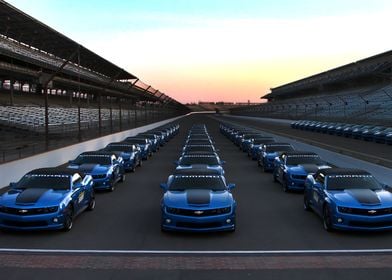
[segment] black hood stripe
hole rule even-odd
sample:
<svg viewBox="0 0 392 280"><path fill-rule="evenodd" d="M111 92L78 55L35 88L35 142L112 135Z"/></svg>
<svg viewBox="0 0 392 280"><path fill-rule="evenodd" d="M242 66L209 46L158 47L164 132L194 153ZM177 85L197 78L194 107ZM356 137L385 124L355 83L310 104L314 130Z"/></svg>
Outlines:
<svg viewBox="0 0 392 280"><path fill-rule="evenodd" d="M373 204L380 204L381 202L379 198L375 192L369 189L348 189L350 190L346 190L346 192L356 199L359 203L364 204L370 205Z"/></svg>
<svg viewBox="0 0 392 280"><path fill-rule="evenodd" d="M305 172L309 174L310 173L315 173L319 170L319 166L315 164L302 164L300 165L304 168Z"/></svg>
<svg viewBox="0 0 392 280"><path fill-rule="evenodd" d="M83 164L79 166L78 170L79 170L86 173L92 172L97 165L98 167L98 164Z"/></svg>
<svg viewBox="0 0 392 280"><path fill-rule="evenodd" d="M210 190L196 189L192 190L188 190L186 195L188 204L209 204L210 202Z"/></svg>
<svg viewBox="0 0 392 280"><path fill-rule="evenodd" d="M17 196L16 201L17 204L32 204L37 202L42 195L48 191L48 189L40 188L34 188L30 189L27 189L23 191Z"/></svg>

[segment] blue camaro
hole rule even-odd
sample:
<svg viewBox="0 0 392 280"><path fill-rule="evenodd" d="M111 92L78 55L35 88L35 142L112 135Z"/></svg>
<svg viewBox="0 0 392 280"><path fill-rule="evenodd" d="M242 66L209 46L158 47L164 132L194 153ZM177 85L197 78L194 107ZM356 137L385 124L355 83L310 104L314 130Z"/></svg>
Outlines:
<svg viewBox="0 0 392 280"><path fill-rule="evenodd" d="M315 153L311 152L284 152L278 157L276 157L274 162L273 177L274 181L281 183L284 191L294 190L303 191L306 178L308 174L313 174L319 170L319 169L331 167L324 161Z"/></svg>
<svg viewBox="0 0 392 280"><path fill-rule="evenodd" d="M105 190L114 191L116 182L122 182L125 180L125 176L122 157L117 158L115 154L110 152L90 151L92 152L85 152L81 154L74 160L69 162L68 168L78 170L92 176L94 184L94 189L99 190Z"/></svg>
<svg viewBox="0 0 392 280"><path fill-rule="evenodd" d="M125 142L115 142L108 144L102 151L112 152L118 154L123 160L123 165L125 170L135 172L136 170L136 166L141 166L142 164L141 153L140 148L133 144L129 144Z"/></svg>
<svg viewBox="0 0 392 280"><path fill-rule="evenodd" d="M312 210L323 219L323 225L326 231L330 231L334 229L353 230L381 230L392 229L392 193L387 187L382 185L369 173L365 171L356 169L331 168L327 169L319 170L316 174L308 176L305 184L304 201L304 210Z"/></svg>
<svg viewBox="0 0 392 280"><path fill-rule="evenodd" d="M294 151L294 149L292 145L288 143L271 143L267 144L264 144L262 147L259 160L258 161L258 165L262 167L263 172L272 171L274 168L274 164L275 158L279 156L282 152L293 151Z"/></svg>
<svg viewBox="0 0 392 280"><path fill-rule="evenodd" d="M164 231L193 231L197 232L204 231L235 231L236 203L230 191L234 188L234 184L226 184L224 177L219 175L170 175L166 184L161 184L161 187L165 192L161 201L161 211L162 215L161 222L161 229Z"/></svg>
<svg viewBox="0 0 392 280"><path fill-rule="evenodd" d="M218 156L215 154L209 154L205 155L201 154L186 154L182 156L181 156L179 160L175 161L176 167L176 169L188 169L193 167L198 166L204 165L209 167L209 168L217 170L222 175L224 175L224 170L222 166L225 162L220 160Z"/></svg>
<svg viewBox="0 0 392 280"><path fill-rule="evenodd" d="M85 210L93 210L95 206L95 200L92 177L70 169L50 168L40 168L32 171L23 176L18 183L10 183L10 189L0 196L0 229L23 230L36 230L61 229L68 231L72 228L74 218Z"/></svg>

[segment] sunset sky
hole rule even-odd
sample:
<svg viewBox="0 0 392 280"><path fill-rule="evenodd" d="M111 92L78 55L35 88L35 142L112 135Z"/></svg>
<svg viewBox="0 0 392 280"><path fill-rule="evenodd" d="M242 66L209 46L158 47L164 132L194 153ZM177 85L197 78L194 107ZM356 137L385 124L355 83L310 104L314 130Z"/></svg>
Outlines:
<svg viewBox="0 0 392 280"><path fill-rule="evenodd" d="M260 102L260 96L265 95L271 88L348 63L390 50L392 45L390 30L392 14L392 0L335 0L323 1L301 0L294 1L274 0L134 0L130 1L118 0L105 1L91 0L7 0L11 4L55 29L140 78L144 82L183 103L203 101Z"/></svg>

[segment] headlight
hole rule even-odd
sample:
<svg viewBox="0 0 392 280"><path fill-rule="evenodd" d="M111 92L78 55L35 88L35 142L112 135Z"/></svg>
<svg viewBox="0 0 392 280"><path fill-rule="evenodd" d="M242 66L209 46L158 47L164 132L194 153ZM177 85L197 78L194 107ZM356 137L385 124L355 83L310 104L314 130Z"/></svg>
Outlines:
<svg viewBox="0 0 392 280"><path fill-rule="evenodd" d="M347 213L349 214L353 212L353 209L348 207L343 207L339 206L337 207L339 212L343 213Z"/></svg>

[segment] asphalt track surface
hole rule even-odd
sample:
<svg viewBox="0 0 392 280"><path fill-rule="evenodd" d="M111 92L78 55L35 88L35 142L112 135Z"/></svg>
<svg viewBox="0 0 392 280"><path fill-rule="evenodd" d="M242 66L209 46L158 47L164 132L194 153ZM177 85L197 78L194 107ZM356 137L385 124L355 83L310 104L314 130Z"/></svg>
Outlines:
<svg viewBox="0 0 392 280"><path fill-rule="evenodd" d="M280 186L272 181L272 175L262 173L258 166L219 132L218 122L208 116L196 114L180 119L180 133L134 173L128 173L125 182L118 185L114 193L97 193L97 208L92 212L85 212L75 220L74 227L70 232L42 232L30 233L0 232L0 248L11 250L0 251L0 271L1 279L114 279L305 279L375 279L389 279L392 271L392 252L382 250L392 248L392 232L373 233L343 232L329 233L323 230L321 221L316 215L304 211L302 207L303 195L296 193L283 193ZM225 162L226 180L237 185L233 192L238 204L237 215L237 230L233 233L161 233L160 228L160 201L162 194L159 184L165 181L174 169L173 161L177 159L188 130L193 123L205 123L214 140L220 156ZM22 249L45 249L42 251L16 251ZM48 250L76 250L72 251L44 251ZM346 250L369 250L360 252ZM339 250L335 251L322 251L318 250Z"/></svg>

